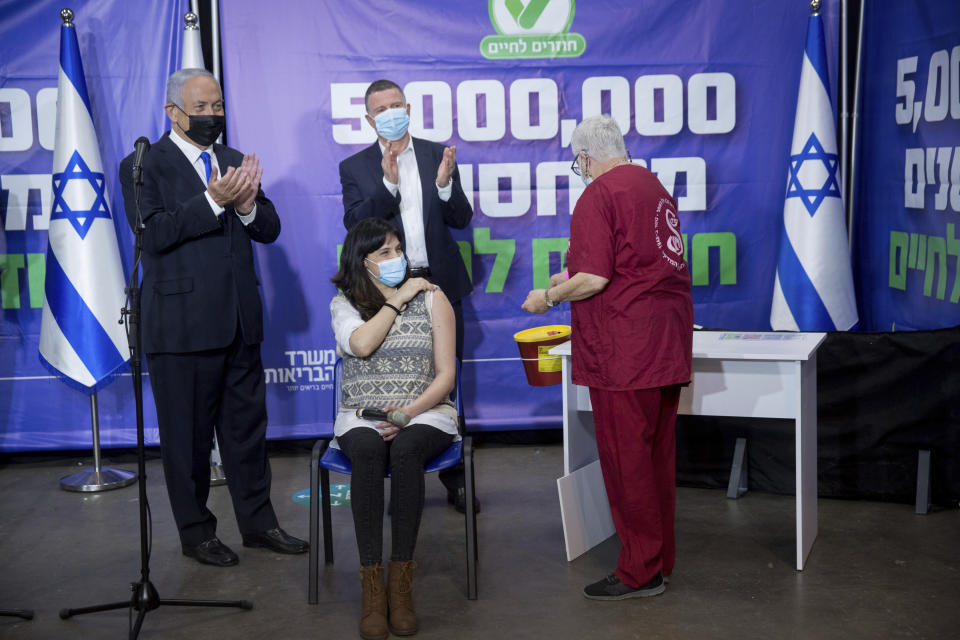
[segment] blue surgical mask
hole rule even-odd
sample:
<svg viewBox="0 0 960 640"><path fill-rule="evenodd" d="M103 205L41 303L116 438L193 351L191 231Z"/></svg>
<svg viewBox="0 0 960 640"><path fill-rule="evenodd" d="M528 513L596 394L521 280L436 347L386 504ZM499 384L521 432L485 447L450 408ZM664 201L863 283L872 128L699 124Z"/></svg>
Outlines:
<svg viewBox="0 0 960 640"><path fill-rule="evenodd" d="M395 258L390 259L377 263L380 272L380 276L375 276L372 271L368 270L375 278L387 286L394 287L404 280L407 269L407 262L405 256L402 255Z"/></svg>
<svg viewBox="0 0 960 640"><path fill-rule="evenodd" d="M385 110L377 115L374 119L378 135L390 141L395 141L401 139L407 131L409 125L410 119L405 108L398 107Z"/></svg>

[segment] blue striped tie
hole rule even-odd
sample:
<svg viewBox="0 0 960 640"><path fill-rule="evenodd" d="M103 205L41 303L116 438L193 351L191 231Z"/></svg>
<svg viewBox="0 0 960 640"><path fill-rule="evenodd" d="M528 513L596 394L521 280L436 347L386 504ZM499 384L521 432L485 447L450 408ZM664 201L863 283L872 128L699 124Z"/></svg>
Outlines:
<svg viewBox="0 0 960 640"><path fill-rule="evenodd" d="M211 160L209 152L203 151L200 155L204 165L206 178L206 182L209 183L211 172Z"/></svg>

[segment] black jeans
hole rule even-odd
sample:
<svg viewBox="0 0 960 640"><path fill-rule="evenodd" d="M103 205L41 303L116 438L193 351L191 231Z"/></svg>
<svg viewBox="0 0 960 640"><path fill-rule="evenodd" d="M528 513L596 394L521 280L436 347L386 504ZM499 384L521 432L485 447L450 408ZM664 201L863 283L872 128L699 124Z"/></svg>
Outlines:
<svg viewBox="0 0 960 640"><path fill-rule="evenodd" d="M361 565L366 566L377 564L382 561L384 496L383 480L389 467L391 474L391 494L393 513L391 526L392 538L391 561L412 561L424 503L424 465L444 451L453 441L454 436L426 424L411 424L400 431L392 441L386 443L377 431L363 427L353 429L338 438L338 443L352 464L351 503Z"/></svg>

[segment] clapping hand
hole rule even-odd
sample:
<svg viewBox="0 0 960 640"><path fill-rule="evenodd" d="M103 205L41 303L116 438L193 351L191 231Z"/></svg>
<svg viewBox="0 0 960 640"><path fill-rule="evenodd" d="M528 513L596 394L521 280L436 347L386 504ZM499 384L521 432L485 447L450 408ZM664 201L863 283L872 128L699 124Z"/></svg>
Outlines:
<svg viewBox="0 0 960 640"><path fill-rule="evenodd" d="M441 162L438 168L436 183L439 187L443 188L447 187L456 166L456 146L445 147Z"/></svg>
<svg viewBox="0 0 960 640"><path fill-rule="evenodd" d="M256 197L259 191L260 182L263 170L259 163L259 159L253 153L245 154L239 170L240 172L245 174L246 179L240 192L234 200L234 204L237 212L243 215L247 215L253 211Z"/></svg>
<svg viewBox="0 0 960 640"><path fill-rule="evenodd" d="M262 170L259 166L259 162L253 154L248 154L244 156L240 167L228 167L227 171L220 178L217 166L212 166L207 190L213 200L221 207L233 204L241 214L246 214L252 211L255 198L258 192Z"/></svg>
<svg viewBox="0 0 960 640"><path fill-rule="evenodd" d="M397 143L393 141L389 141L385 144L381 164L385 179L392 184L399 184L399 176L397 160L397 153L396 149Z"/></svg>
<svg viewBox="0 0 960 640"><path fill-rule="evenodd" d="M245 180L249 180L247 176L234 167L229 167L221 178L217 166L212 166L210 176L208 183L207 191L212 199L221 207L225 207L233 202L243 189Z"/></svg>

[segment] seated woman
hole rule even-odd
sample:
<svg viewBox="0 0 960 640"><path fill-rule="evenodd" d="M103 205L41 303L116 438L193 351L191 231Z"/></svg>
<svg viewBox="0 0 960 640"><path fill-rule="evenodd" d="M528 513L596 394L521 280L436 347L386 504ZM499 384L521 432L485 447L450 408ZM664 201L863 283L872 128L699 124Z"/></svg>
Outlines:
<svg viewBox="0 0 960 640"><path fill-rule="evenodd" d="M351 502L361 565L362 597L361 637L370 640L388 637L388 624L382 560L383 479L388 468L391 472L392 546L389 567L389 629L398 636L416 633L418 625L412 599L413 556L424 502L424 464L444 451L459 436L457 414L448 396L455 385L455 324L453 309L441 290L423 278L408 278L400 231L382 219L372 218L360 221L345 237L339 271L331 281L342 291L330 303L332 323L343 365L341 406L334 427L337 444L352 463ZM404 412L411 419L404 427L357 417L358 407Z"/></svg>

